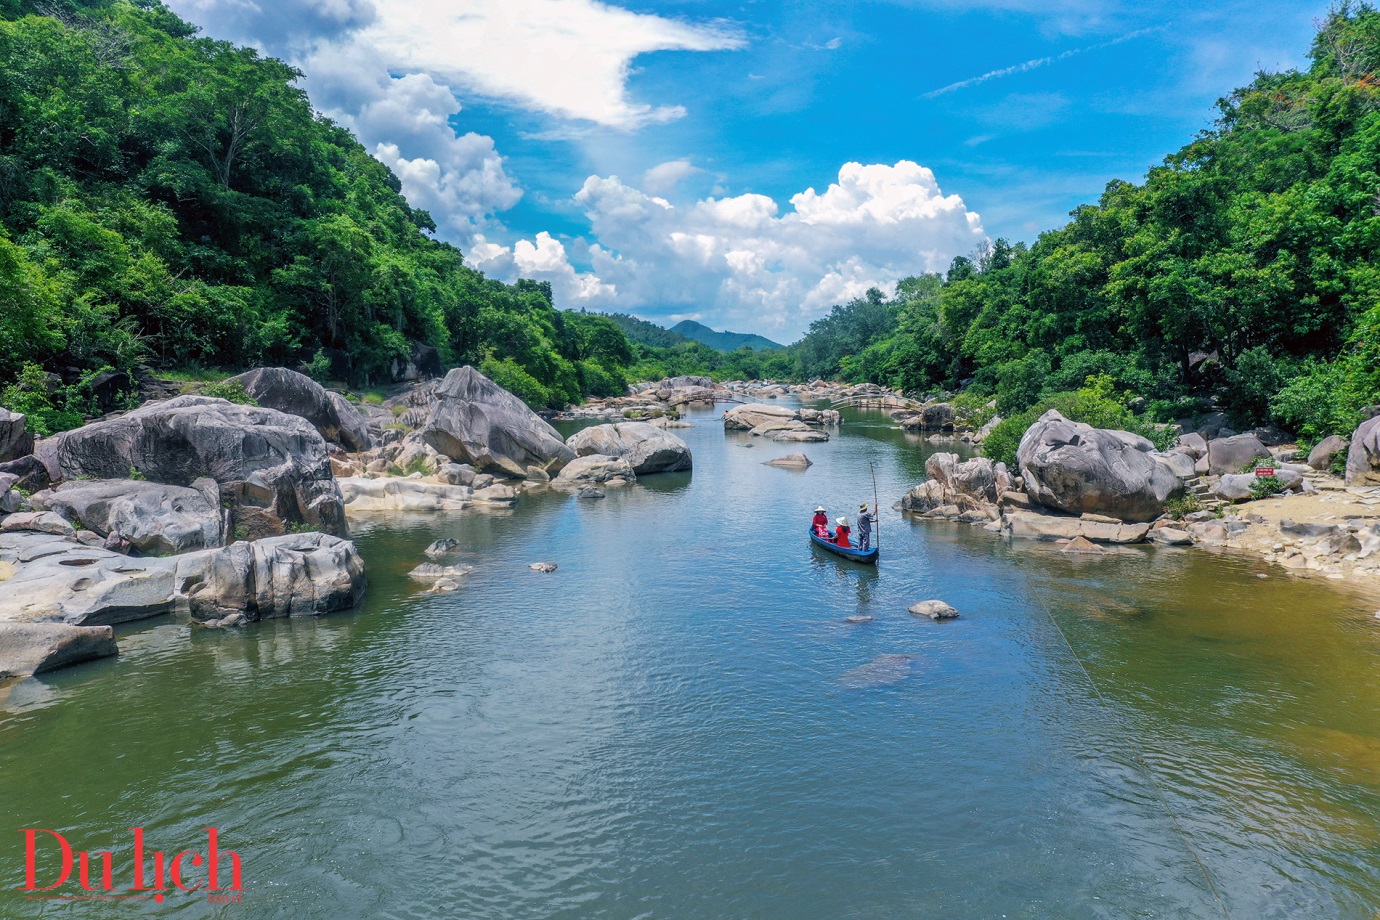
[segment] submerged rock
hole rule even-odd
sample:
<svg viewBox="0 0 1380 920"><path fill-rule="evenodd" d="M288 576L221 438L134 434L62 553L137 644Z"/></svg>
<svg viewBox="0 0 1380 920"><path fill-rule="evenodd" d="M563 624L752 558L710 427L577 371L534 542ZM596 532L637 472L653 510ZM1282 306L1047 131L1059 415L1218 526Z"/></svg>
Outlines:
<svg viewBox="0 0 1380 920"><path fill-rule="evenodd" d="M858 689L898 682L908 677L912 668L913 656L902 654L884 654L878 656L868 663L845 672L839 679L839 683L847 688Z"/></svg>
<svg viewBox="0 0 1380 920"><path fill-rule="evenodd" d="M1070 540L1063 548L1062 552L1073 554L1102 555L1106 555L1106 550L1094 543L1088 540L1086 537L1079 535Z"/></svg>
<svg viewBox="0 0 1380 920"><path fill-rule="evenodd" d="M434 541L424 550L424 554L431 557L437 557L449 554L455 550L460 543L454 539L447 538Z"/></svg>
<svg viewBox="0 0 1380 920"><path fill-rule="evenodd" d="M934 620L939 620L956 618L960 615L957 610L949 604L940 600L928 600L915 603L908 608L909 613L918 616L926 616Z"/></svg>
<svg viewBox="0 0 1380 920"><path fill-rule="evenodd" d="M446 566L433 563L423 563L412 570L407 574L413 579L426 581L427 580L454 579L462 577L473 571L472 567L455 565Z"/></svg>
<svg viewBox="0 0 1380 920"><path fill-rule="evenodd" d="M809 467L813 464L803 452L796 452L764 462L764 465L770 465L778 467L803 469Z"/></svg>
<svg viewBox="0 0 1380 920"><path fill-rule="evenodd" d="M577 498L588 500L601 499L606 497L603 491L593 486L586 486L577 493Z"/></svg>
<svg viewBox="0 0 1380 920"><path fill-rule="evenodd" d="M535 571L543 573L550 573L556 571L558 567L556 563L548 562L537 562L529 564L529 568Z"/></svg>

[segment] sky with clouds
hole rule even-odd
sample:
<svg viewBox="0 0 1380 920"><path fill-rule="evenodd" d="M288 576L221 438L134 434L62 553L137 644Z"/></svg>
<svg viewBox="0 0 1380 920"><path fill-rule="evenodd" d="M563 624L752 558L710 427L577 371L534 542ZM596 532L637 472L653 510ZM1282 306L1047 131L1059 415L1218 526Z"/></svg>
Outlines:
<svg viewBox="0 0 1380 920"><path fill-rule="evenodd" d="M985 239L1032 240L1116 178L1133 180L1212 122L1215 101L1258 71L1300 67L1326 0L1170 0L848 0L670 0L608 4L595 0L167 0L207 35L253 46L298 66L317 110L352 129L369 151L398 174L409 202L432 213L442 237L460 246L470 264L495 277L548 279L562 308L628 312L668 325L687 319L791 342L832 305L915 273L940 270Z"/></svg>

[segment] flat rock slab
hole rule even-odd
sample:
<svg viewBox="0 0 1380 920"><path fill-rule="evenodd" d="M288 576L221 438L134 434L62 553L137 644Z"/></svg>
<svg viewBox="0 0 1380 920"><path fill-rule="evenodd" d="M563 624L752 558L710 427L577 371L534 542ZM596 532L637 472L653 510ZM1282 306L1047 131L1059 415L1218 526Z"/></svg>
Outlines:
<svg viewBox="0 0 1380 920"><path fill-rule="evenodd" d="M784 456L765 461L763 465L770 465L778 467L802 469L807 468L813 464L803 452L796 452Z"/></svg>
<svg viewBox="0 0 1380 920"><path fill-rule="evenodd" d="M1127 523L1115 524L1084 520L1071 517L1012 511L1006 515L1007 531L1013 538L1044 540L1049 541L1071 539L1081 536L1092 542L1122 544L1143 542L1150 529L1150 523Z"/></svg>
<svg viewBox="0 0 1380 920"><path fill-rule="evenodd" d="M408 573L409 577L417 580L430 581L445 579L456 579L468 574L472 571L472 567L451 565L445 566L433 563L425 563L418 566Z"/></svg>
<svg viewBox="0 0 1380 920"><path fill-rule="evenodd" d="M116 655L118 651L112 628L108 626L83 627L51 623L0 623L0 680L26 677L77 663Z"/></svg>
<svg viewBox="0 0 1380 920"><path fill-rule="evenodd" d="M454 511L469 507L475 500L474 491L468 486L408 479L351 477L338 480L346 513L353 514L387 511Z"/></svg>

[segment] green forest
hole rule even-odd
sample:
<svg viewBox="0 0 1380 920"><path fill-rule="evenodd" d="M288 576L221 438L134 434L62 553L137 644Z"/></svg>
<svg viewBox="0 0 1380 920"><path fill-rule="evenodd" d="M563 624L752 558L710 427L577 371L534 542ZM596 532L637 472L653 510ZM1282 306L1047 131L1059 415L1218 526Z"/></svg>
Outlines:
<svg viewBox="0 0 1380 920"><path fill-rule="evenodd" d="M889 384L917 394L968 387L965 396L995 398L998 412L1021 428L1047 406L1073 407L1139 427L1189 416L1213 403L1228 411L1240 426L1277 423L1309 442L1331 433L1351 433L1364 406L1380 402L1380 83L1380 14L1365 3L1336 5L1314 36L1307 72L1265 73L1219 101L1216 124L1150 171L1142 184L1112 181L1097 203L1077 208L1067 226L1041 234L1031 246L998 240L971 256L955 259L946 274L906 279L889 300L876 290L818 320L792 350L796 374Z"/></svg>
<svg viewBox="0 0 1380 920"><path fill-rule="evenodd" d="M632 317L560 310L545 282L500 283L469 267L458 249L435 238L431 215L406 204L398 180L345 130L315 113L288 64L206 37L154 0L0 0L0 335L0 404L31 412L39 429L76 425L89 406L86 383L104 369L219 374L264 363L294 366L359 387L386 383L419 343L437 348L444 366L472 363L539 409L622 392L629 381L681 374L808 380L818 377L889 384L916 395L963 389L970 404L992 400L1012 425L1052 405L1140 430L1218 404L1244 425L1275 422L1310 440L1353 429L1362 408L1380 400L1380 13L1360 2L1338 5L1314 35L1308 71L1266 74L1219 101L1218 121L1136 184L1118 181L1029 246L999 240L953 262L946 273L903 279L892 297L875 290L816 321L802 341L782 350L721 352Z"/></svg>

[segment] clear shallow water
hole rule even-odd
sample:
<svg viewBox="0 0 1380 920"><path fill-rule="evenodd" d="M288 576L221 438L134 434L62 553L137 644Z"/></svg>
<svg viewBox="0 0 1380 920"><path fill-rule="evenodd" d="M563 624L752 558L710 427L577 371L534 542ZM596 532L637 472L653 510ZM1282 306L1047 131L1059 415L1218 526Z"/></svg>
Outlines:
<svg viewBox="0 0 1380 920"><path fill-rule="evenodd" d="M167 621L124 630L121 657L17 685L0 711L0 815L10 827L58 828L80 849L120 848L128 875L128 826L144 826L152 845L195 849L210 824L244 857L245 903L219 906L179 893L160 905L25 903L20 835L0 832L0 917L158 915L248 917L1218 917L1374 917L1380 906L1380 626L1373 601L1321 582L1295 582L1255 561L1164 549L1104 558L1066 557L1050 547L1004 544L974 528L881 515L882 566L861 568L810 548L802 532L817 501L836 516L871 498L870 460L885 509L922 476L928 445L858 414L831 443L802 446L816 464L804 473L760 465L795 448L724 431L709 412L680 435L695 449L695 472L654 477L590 503L557 493L525 496L517 511L385 519L356 527L372 584L361 612L219 633ZM431 540L455 536L475 570L458 593L430 596L405 578ZM904 608L927 597L949 600L964 616L947 624L915 619ZM545 559L561 566L550 576L526 568Z"/></svg>

